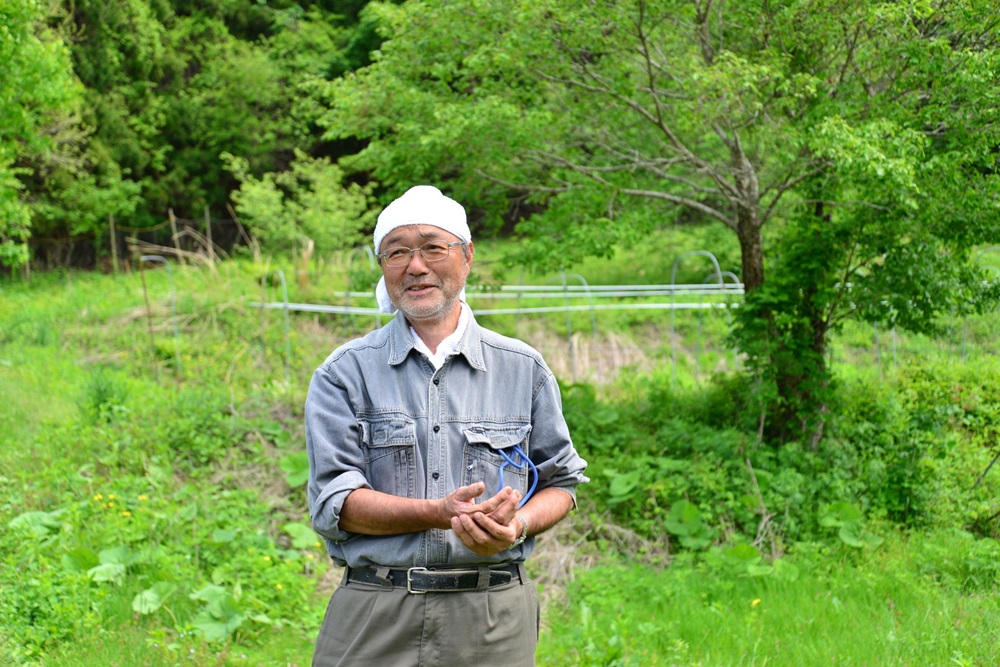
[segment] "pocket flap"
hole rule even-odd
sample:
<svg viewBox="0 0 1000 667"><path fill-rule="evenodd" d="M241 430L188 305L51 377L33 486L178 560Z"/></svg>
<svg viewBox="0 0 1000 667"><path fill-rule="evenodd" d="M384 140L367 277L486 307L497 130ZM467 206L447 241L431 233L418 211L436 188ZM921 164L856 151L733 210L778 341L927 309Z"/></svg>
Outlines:
<svg viewBox="0 0 1000 667"><path fill-rule="evenodd" d="M381 447L416 444L416 427L414 422L396 418L376 421L361 422L365 444L370 447Z"/></svg>
<svg viewBox="0 0 1000 667"><path fill-rule="evenodd" d="M462 430L469 443L486 445L495 450L500 450L525 443L531 430L531 424L525 424L506 427L476 427Z"/></svg>

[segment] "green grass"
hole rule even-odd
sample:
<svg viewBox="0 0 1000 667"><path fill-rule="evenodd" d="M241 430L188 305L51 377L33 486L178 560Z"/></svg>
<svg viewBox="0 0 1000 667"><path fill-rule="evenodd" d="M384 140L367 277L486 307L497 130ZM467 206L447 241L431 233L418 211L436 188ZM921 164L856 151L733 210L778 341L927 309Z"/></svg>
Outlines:
<svg viewBox="0 0 1000 667"><path fill-rule="evenodd" d="M173 292L164 270L113 276L61 272L0 286L0 664L76 666L103 665L305 665L329 595L331 573L321 549L293 529L305 524L305 489L287 479L282 463L303 450L301 408L310 374L332 348L372 327L372 317L293 314L286 368L283 315L249 307L251 301L280 299L280 288L259 283L279 262L262 266L238 261L209 270L173 267ZM884 546L866 553L849 550L838 542L791 546L785 559L797 567L797 579L738 575L708 552L679 557L668 570L636 565L640 557L669 557L664 544L631 551L588 536L575 555L574 581L545 610L539 663L556 665L994 665L1000 620L993 541L953 532L914 532L905 540L887 527ZM532 316L496 316L483 323L526 339L541 350L562 380L604 383L604 393L641 396L646 374L675 379L682 392L708 387L713 373L735 366L724 340L727 328L724 313L677 313L672 327L665 311ZM847 326L834 343L834 368L847 383L893 376L933 355L955 366L953 376L925 384L925 390L975 381L976 372L996 372L994 319L963 321L961 340L941 341L898 335L895 363L885 333L880 339L881 369L869 326ZM329 293L347 288L347 262L329 257L289 287L291 301L334 303ZM645 269L638 282L667 282L670 268L657 251L641 249L604 269L594 263L577 270L622 283L638 261ZM594 468L594 491L580 490L584 506L592 502L621 437L641 436L627 424L617 423L604 452L592 442L577 443ZM212 585L226 592L233 607L218 607L215 621L241 623L217 642L204 639L206 601L191 598ZM164 604L147 614L133 609L134 597L160 583L177 586ZM930 512L933 521L958 523L972 513L959 496ZM968 448L949 455L971 480L982 470L984 451ZM982 449L991 427L984 409L962 413ZM691 468L672 481L689 490L718 476ZM981 488L976 515L993 512L992 477ZM103 579L123 546L129 554L116 578ZM570 518L570 532L589 533L586 511ZM635 511L655 510L656 493ZM644 529L664 520L654 512ZM718 501L736 508L738 497Z"/></svg>
<svg viewBox="0 0 1000 667"><path fill-rule="evenodd" d="M850 559L827 553L828 562L788 555L787 562L801 564L795 577L752 577L699 565L673 567L663 570L633 565L607 565L579 573L550 632L545 633L539 653L539 665L661 665L729 667L759 665L798 667L804 665L904 666L995 665L1000 658L1000 606L994 590L968 594L938 585L920 574L914 562L914 548L901 539L874 552Z"/></svg>
<svg viewBox="0 0 1000 667"><path fill-rule="evenodd" d="M82 637L80 641L60 648L45 658L45 667L95 667L95 656L100 656L100 665L111 667L173 667L177 665L195 665L199 667L243 666L248 667L305 667L311 663L314 633L307 634L300 631L270 630L255 638L251 647L244 642L222 645L208 644L196 636L160 639L143 624L130 622L127 616L122 616L122 625Z"/></svg>

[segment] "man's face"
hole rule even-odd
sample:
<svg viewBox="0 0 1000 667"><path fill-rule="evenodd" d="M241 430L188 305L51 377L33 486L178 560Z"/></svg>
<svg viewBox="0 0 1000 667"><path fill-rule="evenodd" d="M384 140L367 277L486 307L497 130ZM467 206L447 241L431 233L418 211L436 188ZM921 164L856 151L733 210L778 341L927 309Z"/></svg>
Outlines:
<svg viewBox="0 0 1000 667"><path fill-rule="evenodd" d="M468 258L462 246L452 246L446 259L428 263L419 252L414 252L408 264L400 267L392 267L382 264L382 268L388 293L394 304L411 322L442 320L452 314L471 269L474 248L471 242L467 245ZM393 230L382 241L379 251L383 252L392 247L418 248L429 241L444 244L460 241L458 237L440 228L430 225L407 225Z"/></svg>

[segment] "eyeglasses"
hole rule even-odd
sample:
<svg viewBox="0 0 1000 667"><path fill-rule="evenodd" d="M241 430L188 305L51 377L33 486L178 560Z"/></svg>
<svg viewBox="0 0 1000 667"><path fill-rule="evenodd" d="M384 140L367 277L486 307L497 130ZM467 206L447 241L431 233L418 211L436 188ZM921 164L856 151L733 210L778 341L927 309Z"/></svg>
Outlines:
<svg viewBox="0 0 1000 667"><path fill-rule="evenodd" d="M429 242L424 244L418 248L396 247L391 247L376 255L379 261L390 267L402 267L408 265L414 253L419 252L424 261L429 263L440 261L449 256L450 248L457 245L466 245L464 241L451 242L453 243Z"/></svg>

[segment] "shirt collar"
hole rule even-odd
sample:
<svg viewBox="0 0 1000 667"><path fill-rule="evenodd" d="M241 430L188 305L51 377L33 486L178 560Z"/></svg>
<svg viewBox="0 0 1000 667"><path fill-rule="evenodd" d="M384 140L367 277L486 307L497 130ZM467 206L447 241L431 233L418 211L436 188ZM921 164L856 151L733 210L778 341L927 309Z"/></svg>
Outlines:
<svg viewBox="0 0 1000 667"><path fill-rule="evenodd" d="M481 330L470 307L461 301L462 311L456 331L443 341L442 346L449 340L451 348L448 353L460 354L464 356L472 367L478 370L486 370L481 347ZM417 348L411 329L402 312L397 312L391 322L387 325L390 329L390 349L388 361L390 365L397 365L403 362L412 350ZM443 348L439 345L439 352L444 352Z"/></svg>
<svg viewBox="0 0 1000 667"><path fill-rule="evenodd" d="M436 369L441 368L448 357L457 353L459 344L467 328L471 312L468 306L460 300L460 316L455 330L438 344L436 352L432 352L413 327L408 327L414 343L414 347L426 357Z"/></svg>

